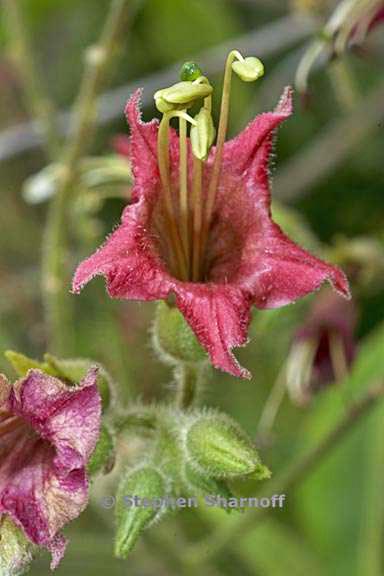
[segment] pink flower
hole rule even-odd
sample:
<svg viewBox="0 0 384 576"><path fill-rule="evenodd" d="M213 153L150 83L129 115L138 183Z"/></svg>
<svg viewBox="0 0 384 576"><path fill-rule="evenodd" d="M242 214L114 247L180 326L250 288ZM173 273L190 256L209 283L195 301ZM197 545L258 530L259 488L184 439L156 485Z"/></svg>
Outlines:
<svg viewBox="0 0 384 576"><path fill-rule="evenodd" d="M125 208L120 225L108 238L102 247L79 265L73 280L73 291L77 292L97 274L105 275L109 296L116 298L147 300L159 300L174 295L176 304L208 353L214 366L237 376L250 377L249 372L240 366L231 352L232 348L246 343L251 307L266 308L279 307L292 302L319 288L324 281L329 280L338 292L349 298L348 284L343 272L311 255L288 239L271 218L268 162L271 154L274 131L292 112L292 91L287 88L274 112L261 114L238 136L225 144L213 211L203 257L205 273L200 276L199 281L182 280L171 271L172 254L168 245L169 229L162 199L157 152L158 122L143 123L140 118L139 103L140 91L136 92L127 104L126 112L131 131L129 150L135 182L132 192L132 205ZM174 192L178 188L179 142L176 133L171 129L169 147L171 180ZM203 207L216 151L213 147L207 160L203 165L202 183ZM193 158L188 141L188 168L192 166ZM190 175L187 187L192 188Z"/></svg>
<svg viewBox="0 0 384 576"><path fill-rule="evenodd" d="M97 442L100 424L101 404L96 382L97 371L92 369L77 387L68 387L59 380L37 370L30 370L26 377L12 385L1 375L0 380L0 516L9 516L24 532L32 542L51 551L52 557L51 569L55 568L64 554L66 541L59 531L68 522L77 517L86 506L88 498L88 485L85 468Z"/></svg>

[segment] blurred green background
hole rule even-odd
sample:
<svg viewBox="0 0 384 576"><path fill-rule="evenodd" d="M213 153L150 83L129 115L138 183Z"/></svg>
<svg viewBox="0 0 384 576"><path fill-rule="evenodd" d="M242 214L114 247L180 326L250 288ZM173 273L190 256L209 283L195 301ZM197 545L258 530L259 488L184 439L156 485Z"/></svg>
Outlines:
<svg viewBox="0 0 384 576"><path fill-rule="evenodd" d="M272 169L274 210L286 232L333 260L338 247L363 236L382 250L384 245L384 138L383 29L373 31L362 51L342 57L343 71L348 70L348 88L340 78L340 61L330 62L310 77L310 95L305 101L296 96L296 113L279 132ZM263 57L267 74L256 86L234 81L230 134L235 135L256 113L274 108L284 85L294 82L296 68L303 51L335 4L331 2L290 2L274 0L144 0L132 4L131 18L108 73L108 88L104 88L103 112L92 142L91 154L112 154L114 135L127 133L122 103L134 88L146 84L144 119L157 114L152 103L153 91L177 80L176 71L167 72L169 67L188 58L203 63L218 88L227 51L245 45L245 52ZM382 408L363 421L301 485L288 493L285 509L271 511L260 525L254 525L208 562L202 556L199 572L209 575L312 576L371 576L384 574L382 558L384 510L382 487L384 478L383 413ZM30 203L22 195L24 181L46 165L44 153L28 129L30 117L23 93L23 76L18 70L9 27L2 13L0 29L0 150L1 232L0 255L1 299L0 349L14 349L38 358L49 348L40 289L40 264L48 202ZM93 503L82 516L65 531L72 542L57 574L157 576L183 573L183 549L231 520L236 513L185 510L148 531L128 561L113 560L113 510L103 510L98 499L113 492L114 475L94 485ZM69 354L90 357L104 364L118 383L125 403L138 396L147 401L168 396L172 374L156 359L147 341L155 305L108 301L102 279L92 283L80 297L72 297L75 308L74 341ZM82 75L84 50L97 40L110 5L108 0L20 0L45 86L60 110L72 105ZM212 370L206 385L206 403L222 408L238 420L254 438L264 403L290 348L293 333L300 324L313 297L277 312L255 312L250 344L236 354L253 375L252 381L240 381ZM269 443L261 447L262 458L274 474L295 459L302 449L311 444L333 423L340 396L336 386L320 393L306 409L297 408L285 398ZM348 385L358 390L384 376L384 318L383 277L379 275L362 287L352 285L359 313L357 335L361 352ZM71 269L116 225L126 200L124 186L101 202L76 202L68 226L72 234ZM48 554L33 564L32 575L48 573ZM20 123L27 129L17 138L11 130ZM9 365L0 357L0 368L11 375ZM243 486L241 491L252 494L255 486ZM137 446L126 445L127 458ZM217 119L218 98L214 108Z"/></svg>

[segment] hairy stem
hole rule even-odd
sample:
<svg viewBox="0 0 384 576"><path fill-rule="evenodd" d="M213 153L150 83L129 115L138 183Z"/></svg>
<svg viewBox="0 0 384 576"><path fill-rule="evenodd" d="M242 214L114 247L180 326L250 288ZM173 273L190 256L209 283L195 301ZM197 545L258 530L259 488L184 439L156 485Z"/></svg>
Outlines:
<svg viewBox="0 0 384 576"><path fill-rule="evenodd" d="M176 373L175 373L177 385L177 390L175 400L176 405L180 408L185 410L191 407L196 401L199 391L199 383L203 367L199 364L180 363L180 364L176 369Z"/></svg>
<svg viewBox="0 0 384 576"><path fill-rule="evenodd" d="M310 450L267 485L268 491L265 495L270 497L274 494L284 494L291 488L306 478L313 470L332 450L345 436L378 402L384 394L384 383L373 387L353 405L349 409L338 422L319 443L319 444ZM192 565L196 565L203 556L205 561L218 554L236 538L254 526L264 518L268 512L267 508L260 508L239 516L235 521L222 527L203 541L191 546L189 550L185 551L184 556Z"/></svg>
<svg viewBox="0 0 384 576"><path fill-rule="evenodd" d="M45 232L43 256L43 285L49 341L52 349L59 353L69 353L72 340L71 327L71 309L68 291L69 282L67 270L68 266L67 244L68 236L68 208L76 181L79 163L87 150L93 131L96 114L96 99L118 42L122 35L128 12L128 0L112 0L109 13L97 45L88 50L85 69L78 96L74 106L74 120L69 139L62 155L62 160L64 176L50 206Z"/></svg>

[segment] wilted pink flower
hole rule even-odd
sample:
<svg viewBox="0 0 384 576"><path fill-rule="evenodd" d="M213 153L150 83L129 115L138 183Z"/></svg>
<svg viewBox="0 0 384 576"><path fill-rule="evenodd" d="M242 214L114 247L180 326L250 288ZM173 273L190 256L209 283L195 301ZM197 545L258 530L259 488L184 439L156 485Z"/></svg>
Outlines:
<svg viewBox="0 0 384 576"><path fill-rule="evenodd" d="M336 6L329 19L320 34L316 34L315 40L311 43L301 59L297 68L295 84L299 91L303 94L307 93L308 78L316 63L322 58L326 61L344 53L348 48L361 45L365 40L369 32L384 20L384 0L341 0Z"/></svg>
<svg viewBox="0 0 384 576"><path fill-rule="evenodd" d="M287 381L288 389L293 400L300 404L305 404L311 399L312 395L325 386L340 380L345 376L355 357L356 347L354 331L356 326L357 316L354 302L342 299L330 291L325 291L315 300L305 321L296 333L288 361L287 368Z"/></svg>
<svg viewBox="0 0 384 576"><path fill-rule="evenodd" d="M164 299L173 294L177 305L203 346L210 355L213 365L236 376L249 377L249 373L239 365L231 352L232 348L246 343L251 307L270 308L283 306L317 289L326 280L330 281L339 293L349 297L348 281L340 270L316 258L289 240L271 218L268 162L270 157L274 131L292 112L291 90L287 88L274 112L261 114L238 136L225 144L213 211L204 252L201 256L203 264L200 276L191 282L192 274L182 279L172 271L173 254L169 245L170 227L164 207L157 155L158 121L143 123L140 118L139 101L140 91L136 92L127 104L126 111L131 130L129 149L135 181L132 191L133 204L125 208L120 225L97 252L79 265L73 281L73 290L77 293L94 275L103 274L106 279L110 297L143 300L155 300ZM179 140L175 131L170 129L169 163L173 194L177 197L179 174ZM204 208L216 151L214 146L202 168L202 204ZM193 157L188 140L188 188L193 190L192 171ZM194 206L192 194L189 199L190 220L192 220Z"/></svg>
<svg viewBox="0 0 384 576"><path fill-rule="evenodd" d="M97 442L100 424L101 404L96 382L97 371L92 369L77 387L69 387L60 381L38 370L30 370L27 376L12 385L1 375L0 382L0 516L7 515L21 528L29 539L37 545L49 549L52 555L51 569L55 568L64 554L66 542L60 531L65 524L77 517L87 504L88 496L88 484L85 468Z"/></svg>

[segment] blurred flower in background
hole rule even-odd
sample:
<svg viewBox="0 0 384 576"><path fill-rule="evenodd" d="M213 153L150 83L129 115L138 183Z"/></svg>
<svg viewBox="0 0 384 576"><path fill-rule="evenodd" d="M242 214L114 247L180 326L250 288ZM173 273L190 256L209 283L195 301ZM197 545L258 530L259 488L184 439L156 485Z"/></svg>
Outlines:
<svg viewBox="0 0 384 576"><path fill-rule="evenodd" d="M308 85L308 78L313 68L320 59L325 60L342 55L347 49L364 42L370 30L384 20L384 4L383 0L344 0L338 3L328 21L320 32L319 36L307 49L298 66L296 74L296 86L301 93L306 93ZM314 6L310 5L305 8L310 11Z"/></svg>
<svg viewBox="0 0 384 576"><path fill-rule="evenodd" d="M304 322L297 331L287 360L286 371L286 381L289 394L293 402L299 405L304 406L308 404L314 394L326 386L342 380L351 366L356 352L355 331L357 316L354 299L347 301L327 289L315 299Z"/></svg>

